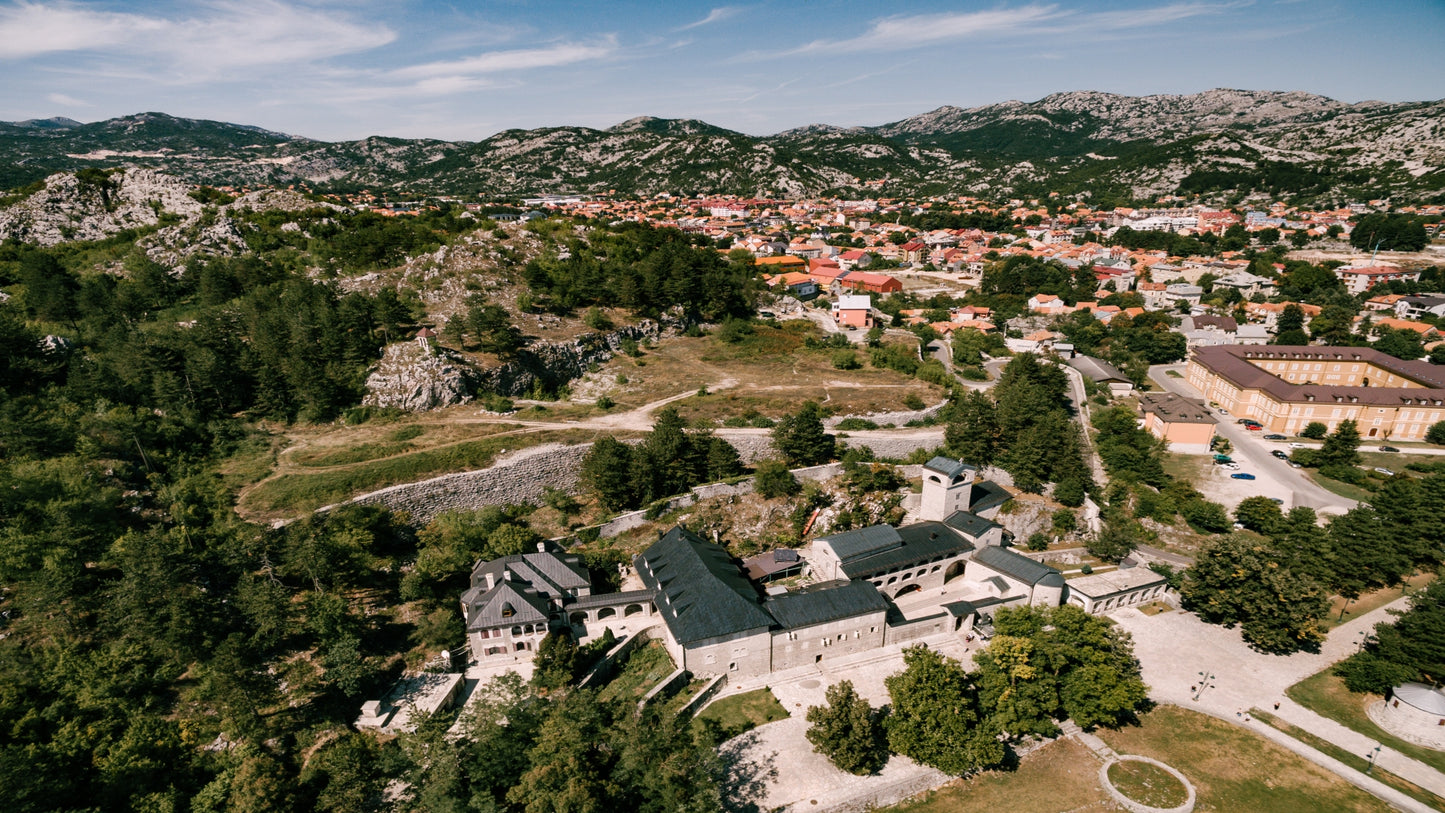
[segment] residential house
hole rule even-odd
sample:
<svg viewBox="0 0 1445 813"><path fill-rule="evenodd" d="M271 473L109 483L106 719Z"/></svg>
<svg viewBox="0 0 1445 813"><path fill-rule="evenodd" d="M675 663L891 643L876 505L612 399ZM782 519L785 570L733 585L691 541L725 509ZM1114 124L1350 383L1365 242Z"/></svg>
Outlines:
<svg viewBox="0 0 1445 813"><path fill-rule="evenodd" d="M902 261L906 263L917 264L925 263L929 249L928 244L922 241L914 240L903 244L899 247L902 253Z"/></svg>
<svg viewBox="0 0 1445 813"><path fill-rule="evenodd" d="M1104 360L1088 356L1079 355L1067 358L1067 364L1087 378L1108 389L1112 397L1126 396L1134 390L1134 382L1111 364Z"/></svg>
<svg viewBox="0 0 1445 813"><path fill-rule="evenodd" d="M1053 316L1060 315L1068 312L1069 308L1060 297L1047 294L1036 294L1028 300L1027 305L1030 311L1034 313Z"/></svg>
<svg viewBox="0 0 1445 813"><path fill-rule="evenodd" d="M1217 420L1204 404L1172 393L1140 392L1139 401L1144 417L1144 428L1156 437L1169 442L1171 451L1199 454L1207 453L1211 448Z"/></svg>
<svg viewBox="0 0 1445 813"><path fill-rule="evenodd" d="M1180 331L1185 337L1189 348L1235 343L1238 326L1234 318L1208 315L1190 316L1182 317Z"/></svg>
<svg viewBox="0 0 1445 813"><path fill-rule="evenodd" d="M836 323L842 327L868 329L873 326L873 320L871 306L871 297L867 295L840 295L832 306L832 313Z"/></svg>
<svg viewBox="0 0 1445 813"><path fill-rule="evenodd" d="M1239 271L1222 276L1216 279L1213 285L1217 288L1233 288L1239 292L1243 298L1247 299L1255 294L1274 287L1274 283L1271 279L1253 274L1246 271Z"/></svg>
<svg viewBox="0 0 1445 813"><path fill-rule="evenodd" d="M1382 265L1372 265L1368 266L1345 266L1334 269L1336 277L1342 281L1350 294L1359 294L1381 283L1392 281L1418 281L1421 273L1417 270L1413 271L1394 266Z"/></svg>
<svg viewBox="0 0 1445 813"><path fill-rule="evenodd" d="M846 270L865 269L871 264L872 255L861 249L853 249L840 252L836 259L839 266Z"/></svg>
<svg viewBox="0 0 1445 813"><path fill-rule="evenodd" d="M1445 317L1445 295L1435 294L1431 295L1406 296L1401 298L1395 305L1395 313L1399 318L1418 319L1426 316Z"/></svg>
<svg viewBox="0 0 1445 813"><path fill-rule="evenodd" d="M872 293L894 293L902 290L902 282L890 276L863 272L850 272L837 280L842 287L858 291L866 291Z"/></svg>

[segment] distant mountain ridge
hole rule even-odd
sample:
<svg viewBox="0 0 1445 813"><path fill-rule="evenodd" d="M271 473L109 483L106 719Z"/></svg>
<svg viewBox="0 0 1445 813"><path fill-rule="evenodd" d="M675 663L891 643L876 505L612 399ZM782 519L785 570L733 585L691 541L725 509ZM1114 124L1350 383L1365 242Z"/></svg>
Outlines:
<svg viewBox="0 0 1445 813"><path fill-rule="evenodd" d="M343 191L365 188L401 195L512 195L559 191L631 194L856 195L890 196L917 195L1034 196L1054 191L1123 199L1188 192L1238 198L1250 192L1303 199L1378 198L1433 200L1445 195L1445 101L1347 104L1309 93L1218 89L1196 94L1134 97L1091 91L1060 92L1031 103L1012 101L972 108L944 107L874 128L812 125L758 138L696 120L637 117L608 128L560 127L505 131L477 142L376 137L347 142L323 142L249 126L147 113L84 124L61 118L0 123L0 187L15 188L54 173L94 166L136 165L160 169L195 184L306 184Z"/></svg>

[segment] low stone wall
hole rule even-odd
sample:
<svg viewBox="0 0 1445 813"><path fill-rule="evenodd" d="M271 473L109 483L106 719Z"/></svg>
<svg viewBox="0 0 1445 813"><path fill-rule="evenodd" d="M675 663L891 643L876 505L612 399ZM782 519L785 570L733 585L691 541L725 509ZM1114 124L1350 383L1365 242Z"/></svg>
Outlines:
<svg viewBox="0 0 1445 813"><path fill-rule="evenodd" d="M667 699L683 689L691 681L691 675L686 669L680 668L674 672L662 679L659 683L646 693L638 703L638 710L640 711L652 702Z"/></svg>
<svg viewBox="0 0 1445 813"><path fill-rule="evenodd" d="M629 657L631 653L651 639L650 630L644 629L623 639L612 647L579 682L579 688L586 688L611 679L619 663Z"/></svg>
<svg viewBox="0 0 1445 813"><path fill-rule="evenodd" d="M695 716L714 698L727 686L728 678L726 674L719 674L711 679L698 693L679 709L677 718L685 720Z"/></svg>
<svg viewBox="0 0 1445 813"><path fill-rule="evenodd" d="M919 410L901 411L855 415L840 415L831 417L824 420L825 427L832 428L845 419L856 418L872 421L880 426L893 426L902 427L913 421L923 421L935 418L949 402L945 400L932 406Z"/></svg>

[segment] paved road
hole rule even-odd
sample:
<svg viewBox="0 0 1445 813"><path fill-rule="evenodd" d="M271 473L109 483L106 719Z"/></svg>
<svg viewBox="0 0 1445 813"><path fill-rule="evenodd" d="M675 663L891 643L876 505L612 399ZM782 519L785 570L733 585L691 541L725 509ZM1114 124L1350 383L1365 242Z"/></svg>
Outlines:
<svg viewBox="0 0 1445 813"><path fill-rule="evenodd" d="M1149 617L1130 607L1111 614L1121 628L1131 633L1152 699L1202 711L1249 728L1289 747L1293 740L1271 736L1272 728L1257 721L1244 722L1250 708L1263 709L1306 731L1364 758L1378 743L1290 701L1284 694L1286 688L1355 652L1363 635L1378 623L1392 619L1387 611L1406 607L1403 599L1347 622L1330 633L1319 654L1301 653L1285 657L1257 653L1245 644L1238 629L1231 630L1202 622L1194 614L1176 611ZM1445 798L1445 774L1385 747L1378 757L1378 766ZM1302 746L1295 750L1346 779L1405 809L1429 810L1404 796L1404 803L1379 790L1385 787L1352 769ZM1202 674L1214 675L1202 693L1197 690Z"/></svg>
<svg viewBox="0 0 1445 813"><path fill-rule="evenodd" d="M1357 502L1334 494L1314 483L1303 472L1270 455L1271 450L1289 451L1286 444L1262 440L1262 432L1251 432L1234 422L1234 418L1226 414L1215 414L1219 421L1217 433L1229 440L1234 450L1229 454L1242 465L1240 471L1255 474L1258 479L1254 484L1246 482L1236 489L1241 498L1257 494L1284 499L1286 507L1307 506L1324 513L1343 513L1356 506ZM1175 378L1166 374L1169 369L1182 373L1183 365L1159 365L1150 368L1150 378L1163 389L1199 401L1202 395L1183 378ZM1221 470L1218 477L1228 477Z"/></svg>

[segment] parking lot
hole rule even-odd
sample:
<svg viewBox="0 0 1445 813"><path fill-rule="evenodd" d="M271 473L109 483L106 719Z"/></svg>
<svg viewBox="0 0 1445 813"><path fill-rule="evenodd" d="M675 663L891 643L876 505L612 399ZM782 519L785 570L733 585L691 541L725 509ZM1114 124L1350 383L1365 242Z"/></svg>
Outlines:
<svg viewBox="0 0 1445 813"><path fill-rule="evenodd" d="M1287 442L1263 440L1264 431L1251 431L1236 422L1237 417L1215 410L1218 425L1215 432L1230 441L1232 449L1228 455L1240 466L1236 471L1212 465L1207 475L1194 485L1209 499L1220 503L1231 509L1246 497L1264 496L1280 500L1285 511L1294 506L1306 506L1322 513L1342 514L1356 505L1355 501L1333 494L1314 483L1303 470L1292 468L1288 462L1274 457L1269 452L1276 450L1288 453L1291 449ZM1151 378L1165 389L1196 400L1202 397L1186 380L1165 375L1163 367L1151 368ZM1235 473L1254 474L1254 480L1236 480L1228 476ZM1318 443L1305 443L1306 446L1317 448Z"/></svg>

